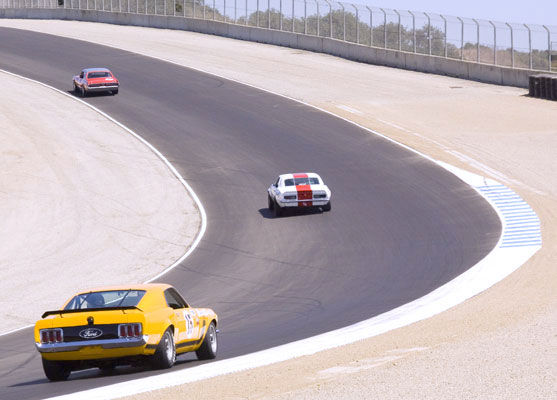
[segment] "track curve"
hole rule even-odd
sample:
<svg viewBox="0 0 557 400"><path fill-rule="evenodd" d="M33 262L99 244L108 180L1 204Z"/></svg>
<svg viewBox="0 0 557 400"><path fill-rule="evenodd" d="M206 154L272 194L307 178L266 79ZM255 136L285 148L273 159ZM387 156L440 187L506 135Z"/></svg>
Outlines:
<svg viewBox="0 0 557 400"><path fill-rule="evenodd" d="M197 249L183 264L158 280L176 285L192 304L213 307L221 316L220 359L240 355L329 331L379 314L420 297L470 268L493 248L500 235L500 221L491 207L470 187L426 159L344 121L295 102L242 85L143 56L75 40L0 27L0 68L64 89L71 89L71 76L85 66L107 66L115 72L123 84L119 96L97 96L85 99L144 137L164 154L194 189L208 212L207 231ZM1 399L44 398L158 373L123 368L118 375L102 376L96 371L76 372L68 382L46 383L33 342L31 329L0 337L3 352L0 358L0 395ZM308 213L273 220L266 208L265 188L281 172L307 170L319 172L333 190L334 208L330 214ZM186 360L175 368L199 364Z"/></svg>

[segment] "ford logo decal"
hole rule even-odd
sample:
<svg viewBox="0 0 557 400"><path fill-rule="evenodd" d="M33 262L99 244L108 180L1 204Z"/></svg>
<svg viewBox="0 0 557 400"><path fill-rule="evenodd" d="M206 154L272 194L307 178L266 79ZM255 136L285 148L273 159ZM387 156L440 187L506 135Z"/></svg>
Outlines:
<svg viewBox="0 0 557 400"><path fill-rule="evenodd" d="M88 339L92 339L100 337L103 333L103 331L99 329L95 328L89 328L82 330L78 333L81 338Z"/></svg>

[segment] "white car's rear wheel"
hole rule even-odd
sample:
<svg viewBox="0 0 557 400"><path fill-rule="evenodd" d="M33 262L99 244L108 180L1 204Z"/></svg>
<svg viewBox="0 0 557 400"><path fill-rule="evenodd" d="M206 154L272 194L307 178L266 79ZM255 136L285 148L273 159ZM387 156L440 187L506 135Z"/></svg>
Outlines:
<svg viewBox="0 0 557 400"><path fill-rule="evenodd" d="M326 205L322 207L323 211L328 212L329 210L330 212L332 207L331 205L331 201L329 201Z"/></svg>
<svg viewBox="0 0 557 400"><path fill-rule="evenodd" d="M283 211L281 207L275 202L274 205L274 209L273 207L275 217L279 217L283 215Z"/></svg>

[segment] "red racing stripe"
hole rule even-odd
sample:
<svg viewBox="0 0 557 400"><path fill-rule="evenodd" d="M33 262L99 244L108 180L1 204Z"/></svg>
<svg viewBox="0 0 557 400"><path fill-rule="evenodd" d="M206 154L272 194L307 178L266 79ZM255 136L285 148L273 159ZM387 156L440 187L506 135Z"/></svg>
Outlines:
<svg viewBox="0 0 557 400"><path fill-rule="evenodd" d="M310 185L298 185L296 186L298 201L298 206L302 207L313 206L312 198L313 200L313 193ZM293 174L293 178L308 178L308 174Z"/></svg>

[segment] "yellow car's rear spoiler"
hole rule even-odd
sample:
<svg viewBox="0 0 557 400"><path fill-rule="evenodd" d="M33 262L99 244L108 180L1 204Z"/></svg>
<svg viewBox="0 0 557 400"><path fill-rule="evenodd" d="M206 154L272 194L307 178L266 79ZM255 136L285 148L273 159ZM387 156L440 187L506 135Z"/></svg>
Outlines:
<svg viewBox="0 0 557 400"><path fill-rule="evenodd" d="M85 312L111 311L118 310L122 311L135 309L136 310L142 311L141 309L135 306L123 306L119 307L108 307L92 308L80 309L60 310L46 311L40 318L44 318L51 315L59 315L63 318L63 314L69 314Z"/></svg>

